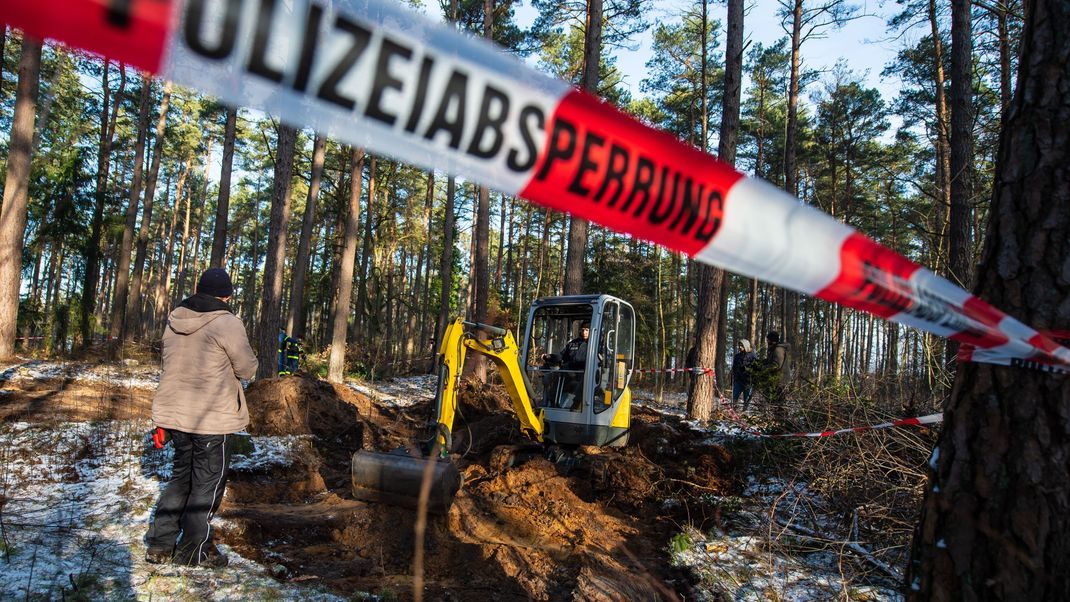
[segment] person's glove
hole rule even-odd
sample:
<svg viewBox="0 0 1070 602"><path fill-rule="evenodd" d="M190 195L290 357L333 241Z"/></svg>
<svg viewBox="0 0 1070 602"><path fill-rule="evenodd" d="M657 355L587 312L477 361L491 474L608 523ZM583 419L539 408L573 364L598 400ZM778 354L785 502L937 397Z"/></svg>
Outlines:
<svg viewBox="0 0 1070 602"><path fill-rule="evenodd" d="M166 430L161 427L157 427L152 433L152 438L155 449L162 449L169 439L169 436Z"/></svg>

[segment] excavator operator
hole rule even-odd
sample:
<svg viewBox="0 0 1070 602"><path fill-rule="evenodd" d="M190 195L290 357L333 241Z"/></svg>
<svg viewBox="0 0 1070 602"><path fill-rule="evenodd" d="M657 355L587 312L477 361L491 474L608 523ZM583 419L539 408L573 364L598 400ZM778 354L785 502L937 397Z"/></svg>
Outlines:
<svg viewBox="0 0 1070 602"><path fill-rule="evenodd" d="M580 335L568 342L559 354L543 354L543 359L547 366L559 366L561 370L566 372L558 407L575 410L581 408L583 377L585 369L590 331L590 320L584 320L580 327Z"/></svg>

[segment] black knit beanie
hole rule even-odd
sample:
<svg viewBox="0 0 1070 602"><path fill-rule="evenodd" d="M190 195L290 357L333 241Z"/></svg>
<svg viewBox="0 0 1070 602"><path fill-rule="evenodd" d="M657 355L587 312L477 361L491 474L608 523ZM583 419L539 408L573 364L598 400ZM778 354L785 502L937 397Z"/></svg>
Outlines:
<svg viewBox="0 0 1070 602"><path fill-rule="evenodd" d="M197 285L197 293L210 295L219 298L232 296L233 292L233 285L229 276L225 270L221 268L211 268L202 273Z"/></svg>

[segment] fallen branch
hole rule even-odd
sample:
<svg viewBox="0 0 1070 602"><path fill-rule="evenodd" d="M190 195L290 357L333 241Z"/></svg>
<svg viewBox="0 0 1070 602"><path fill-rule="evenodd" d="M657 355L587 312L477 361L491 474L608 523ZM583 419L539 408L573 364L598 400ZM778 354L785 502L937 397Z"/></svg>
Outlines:
<svg viewBox="0 0 1070 602"><path fill-rule="evenodd" d="M857 554L865 560L891 577L897 580L902 580L903 576L897 569L875 557L874 555L861 545L855 542L839 541L798 525L795 525L778 517L774 520L782 526L793 531L802 536L811 539L828 542L833 542L842 545L853 552Z"/></svg>

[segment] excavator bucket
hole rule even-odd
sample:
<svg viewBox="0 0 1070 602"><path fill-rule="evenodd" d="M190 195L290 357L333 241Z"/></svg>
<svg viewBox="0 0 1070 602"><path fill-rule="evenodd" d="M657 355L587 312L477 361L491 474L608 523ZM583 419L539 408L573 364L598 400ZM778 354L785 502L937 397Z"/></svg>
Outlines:
<svg viewBox="0 0 1070 602"><path fill-rule="evenodd" d="M454 463L448 459L424 458L411 456L400 450L390 453L359 451L354 454L352 460L352 491L356 499L413 508L417 508L425 471L430 469L428 512L438 514L446 514L461 484L461 475Z"/></svg>

